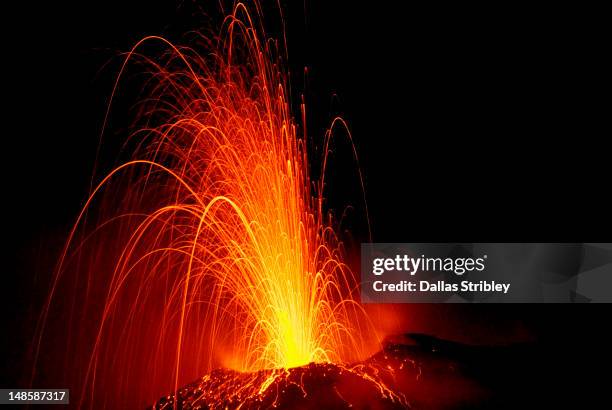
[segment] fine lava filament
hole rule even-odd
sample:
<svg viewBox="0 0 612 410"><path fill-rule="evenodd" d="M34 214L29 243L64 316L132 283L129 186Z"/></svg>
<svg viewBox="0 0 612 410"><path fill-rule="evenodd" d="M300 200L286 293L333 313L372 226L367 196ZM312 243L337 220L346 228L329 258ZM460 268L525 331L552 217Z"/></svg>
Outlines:
<svg viewBox="0 0 612 410"><path fill-rule="evenodd" d="M310 178L305 127L297 124L290 109L286 79L276 42L266 39L244 5L238 4L225 22L219 40L193 35L190 47L178 46L160 37L146 37L128 53L113 95L120 93L125 73L135 66L144 79L134 129L123 145L122 154L129 157L105 176L93 190L71 234L54 280L40 330L39 347L44 352L46 323L61 296L63 308L70 314L65 333L69 344L63 360L67 379L75 385L80 406L119 406L123 402L152 402L164 392L177 391L183 384L222 366L240 372L268 372L266 377L233 377L221 390L228 394L239 391L243 399L263 393L283 371L265 369L289 369L313 363L347 365L364 358L379 348L376 337L355 297L357 281L344 261L342 245L336 235L333 219L323 208L324 180ZM146 51L151 44L161 45L166 52L151 57ZM323 142L325 157L331 135L330 131ZM322 159L321 175L325 175L326 158Z"/></svg>

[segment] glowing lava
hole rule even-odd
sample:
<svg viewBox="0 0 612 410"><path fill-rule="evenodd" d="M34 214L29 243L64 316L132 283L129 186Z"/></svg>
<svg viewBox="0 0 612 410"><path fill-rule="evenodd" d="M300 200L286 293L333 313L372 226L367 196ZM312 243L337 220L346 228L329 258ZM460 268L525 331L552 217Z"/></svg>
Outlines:
<svg viewBox="0 0 612 410"><path fill-rule="evenodd" d="M335 233L332 218L323 210L323 180L310 179L305 127L299 128L290 111L286 81L276 43L266 39L243 4L238 4L225 22L221 41L195 36L194 47L179 47L160 37L146 37L127 55L120 79L133 64L144 77L142 93L146 96L137 107L136 131L129 135L121 154L129 157L101 180L86 203L68 240L39 329L38 350L46 352L46 330L56 310L67 318L58 325L67 341L61 354L65 382L72 386L81 406L98 407L150 403L165 393L220 366L248 372L291 368L312 363L346 363L365 358L380 346L355 298L358 283L344 261L342 246ZM254 379L239 387L247 396L265 390L275 378ZM154 58L143 52L151 44L162 45L167 52ZM322 142L327 152L331 131ZM119 79L114 94L121 88ZM325 175L325 157L321 174Z"/></svg>

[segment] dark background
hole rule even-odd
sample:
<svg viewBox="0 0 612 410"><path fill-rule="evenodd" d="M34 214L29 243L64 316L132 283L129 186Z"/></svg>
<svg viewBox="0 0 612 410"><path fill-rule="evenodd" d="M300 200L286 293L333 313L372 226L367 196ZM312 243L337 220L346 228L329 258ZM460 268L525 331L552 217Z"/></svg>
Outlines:
<svg viewBox="0 0 612 410"><path fill-rule="evenodd" d="M609 129L604 114L608 94L603 89L605 53L600 11L549 5L540 7L507 5L499 8L431 5L400 7L389 2L284 2L293 103L297 106L303 93L308 105L309 135L316 141L336 114L348 120L364 177L373 239L378 242L512 242L611 242ZM2 135L3 215L5 266L3 270L3 387L13 387L22 376L28 346L40 304L61 245L88 192L103 117L120 61L117 56L147 34L161 34L179 43L187 30L207 27L220 21L216 2L198 6L190 1L146 2L94 1L30 4L4 11L3 64L9 73L3 75L4 118ZM403 308L402 314L413 316L415 329L450 338L482 343L535 339L549 348L550 355L543 363L563 370L561 378L573 387L609 355L601 337L610 320L607 306L488 305L484 306L417 306ZM335 146L327 196L330 209L355 208L350 223L355 241L368 240L357 176L348 141L339 133ZM279 36L278 11L265 8L269 34ZM117 113L115 133L120 135L126 119ZM102 157L101 170L112 165L110 159Z"/></svg>

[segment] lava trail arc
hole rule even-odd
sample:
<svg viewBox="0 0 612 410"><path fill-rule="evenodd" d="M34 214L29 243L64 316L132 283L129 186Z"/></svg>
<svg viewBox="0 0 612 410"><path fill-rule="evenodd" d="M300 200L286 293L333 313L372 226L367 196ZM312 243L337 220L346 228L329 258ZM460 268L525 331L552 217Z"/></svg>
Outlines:
<svg viewBox="0 0 612 410"><path fill-rule="evenodd" d="M264 35L257 4L251 14L245 5L238 3L225 20L219 36L190 35L188 45L178 45L161 37L144 37L127 55L112 95L120 94L123 82L139 80L142 96L133 108L134 126L122 143L121 162L95 185L72 230L52 282L35 341L34 381L54 377L39 370L50 365L61 368L61 380L73 390L72 400L86 408L141 406L216 368L224 367L243 372L293 368L314 362L346 364L363 359L380 347L377 338L356 298L357 281L345 261L345 252L336 232L337 223L324 208L325 156L322 160L321 178L311 179L303 103L300 124L291 113L282 48ZM336 119L321 142L326 156L334 127L345 124ZM273 380L267 379L249 387L252 394L261 393ZM151 45L164 51L150 54Z"/></svg>

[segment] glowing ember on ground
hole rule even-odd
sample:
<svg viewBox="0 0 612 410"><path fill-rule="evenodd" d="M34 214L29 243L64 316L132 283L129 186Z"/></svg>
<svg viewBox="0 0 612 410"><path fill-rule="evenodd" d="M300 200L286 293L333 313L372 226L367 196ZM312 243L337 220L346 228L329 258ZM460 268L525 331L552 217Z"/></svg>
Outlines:
<svg viewBox="0 0 612 410"><path fill-rule="evenodd" d="M293 408L297 407L318 408L331 408L364 407L369 404L387 409L406 408L408 404L403 395L394 393L381 380L381 373L385 373L389 379L392 375L392 371L363 364L352 366L345 366L328 363L312 364L301 367L289 369L266 370L252 373L242 373L226 369L218 369L194 383L179 389L177 396L173 395L162 398L153 408L158 409L171 409L175 404L175 397L180 397L176 403L177 408L208 409L241 408Z"/></svg>
<svg viewBox="0 0 612 410"><path fill-rule="evenodd" d="M497 346L471 346L418 334L409 334L391 337L380 352L353 366L328 363L307 365L300 368L268 370L250 373L243 373L225 369L218 369L179 390L177 396L171 394L158 400L153 409L210 409L233 408L260 409L270 408L287 409L321 409L325 408L384 409L412 408L419 409L500 408L514 408L524 401L517 392L527 392L537 387L542 373L524 374L525 364L541 356L541 352L532 345ZM505 370L500 378L500 368Z"/></svg>

